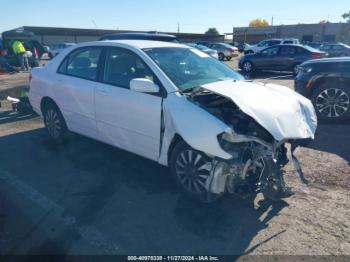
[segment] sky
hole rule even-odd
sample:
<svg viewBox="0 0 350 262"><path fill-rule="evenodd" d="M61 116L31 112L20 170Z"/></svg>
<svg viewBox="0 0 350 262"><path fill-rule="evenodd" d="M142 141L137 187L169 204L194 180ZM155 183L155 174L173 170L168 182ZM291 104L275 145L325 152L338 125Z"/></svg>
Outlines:
<svg viewBox="0 0 350 262"><path fill-rule="evenodd" d="M350 11L350 4L349 0L251 0L200 0L113 0L27 0L18 2L20 6L15 6L15 1L0 0L0 32L23 26L41 26L107 29L161 31L176 32L179 24L180 32L204 33L210 27L216 27L220 33L231 33L234 27L247 26L252 19L259 18L265 19L270 22L274 16L274 25L305 23L317 23L324 19L336 22L345 21L340 17L344 13Z"/></svg>

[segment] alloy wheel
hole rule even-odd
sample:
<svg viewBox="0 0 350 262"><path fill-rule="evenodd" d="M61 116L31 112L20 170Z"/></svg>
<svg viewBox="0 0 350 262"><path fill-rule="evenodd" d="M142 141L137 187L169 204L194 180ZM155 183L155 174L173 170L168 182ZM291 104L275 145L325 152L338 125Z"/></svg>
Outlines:
<svg viewBox="0 0 350 262"><path fill-rule="evenodd" d="M56 139L57 138L59 137L61 132L62 128L61 124L60 119L56 111L52 109L48 109L45 114L45 124L48 131L50 135L51 136Z"/></svg>
<svg viewBox="0 0 350 262"><path fill-rule="evenodd" d="M243 70L246 72L251 72L252 68L252 64L249 62L245 62L243 65Z"/></svg>
<svg viewBox="0 0 350 262"><path fill-rule="evenodd" d="M185 189L191 193L198 195L200 195L207 192L206 186L206 182L210 176L211 171L212 167L211 161L208 161L203 155L198 152L194 150L188 150L183 151L179 154L176 160L175 167L175 172L178 177L180 182Z"/></svg>
<svg viewBox="0 0 350 262"><path fill-rule="evenodd" d="M319 94L316 98L316 107L319 113L324 116L330 118L335 118L339 117L343 115L349 110L350 100L348 94L346 93L342 90L338 88L328 88L330 89L326 89Z"/></svg>

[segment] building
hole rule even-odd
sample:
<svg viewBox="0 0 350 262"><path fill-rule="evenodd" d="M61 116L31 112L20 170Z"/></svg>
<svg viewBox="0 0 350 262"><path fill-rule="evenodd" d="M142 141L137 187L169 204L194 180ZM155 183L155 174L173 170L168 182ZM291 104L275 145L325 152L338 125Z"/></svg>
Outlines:
<svg viewBox="0 0 350 262"><path fill-rule="evenodd" d="M54 45L65 42L76 43L90 41L94 41L98 40L102 36L108 34L116 33L135 32L139 32L141 31L123 30L113 30L91 29L66 28L50 27L42 27L24 26L16 29L30 31L35 34L35 39L39 41L42 45ZM204 34L192 33L183 33L161 32L164 33L171 34L176 36L180 42L190 42L207 41L220 42L224 41L224 35L214 36L209 36Z"/></svg>
<svg viewBox="0 0 350 262"><path fill-rule="evenodd" d="M325 24L304 24L288 25L272 26L256 28L252 27L239 27L233 28L233 40L239 42L256 43L262 40L270 38L296 38L303 42L342 42L348 44L350 41L350 24L344 23L329 23Z"/></svg>

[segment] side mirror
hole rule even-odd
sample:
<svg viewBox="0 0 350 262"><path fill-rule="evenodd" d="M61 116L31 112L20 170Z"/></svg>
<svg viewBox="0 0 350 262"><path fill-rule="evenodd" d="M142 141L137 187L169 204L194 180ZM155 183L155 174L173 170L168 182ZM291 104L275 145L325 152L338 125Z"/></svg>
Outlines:
<svg viewBox="0 0 350 262"><path fill-rule="evenodd" d="M130 90L134 90L135 91L145 93L158 93L159 91L159 86L157 85L152 81L148 79L144 78L135 78L130 81Z"/></svg>

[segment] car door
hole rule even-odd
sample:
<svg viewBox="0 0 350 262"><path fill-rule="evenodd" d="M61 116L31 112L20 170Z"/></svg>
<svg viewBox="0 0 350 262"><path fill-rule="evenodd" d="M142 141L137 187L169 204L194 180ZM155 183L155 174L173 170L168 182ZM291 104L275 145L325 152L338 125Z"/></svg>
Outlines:
<svg viewBox="0 0 350 262"><path fill-rule="evenodd" d="M77 49L68 55L61 64L56 74L54 86L54 98L62 112L68 126L69 130L94 138L98 135L95 116L94 94L98 72L98 67L101 55L102 47L85 47Z"/></svg>
<svg viewBox="0 0 350 262"><path fill-rule="evenodd" d="M297 50L296 47L287 45L283 46L281 46L279 53L280 54L276 57L276 61L275 65L276 69L281 70L287 70L293 68L295 58L297 54Z"/></svg>
<svg viewBox="0 0 350 262"><path fill-rule="evenodd" d="M152 94L137 92L130 89L130 81L135 78L146 78L158 83L156 77L143 60L139 56L127 49L116 47L108 47L105 52L105 60L100 81L95 90L95 107L97 126L103 141L110 144L153 160L157 160L159 156L160 144L161 117L162 97L158 94Z"/></svg>
<svg viewBox="0 0 350 262"><path fill-rule="evenodd" d="M262 69L274 69L276 66L276 61L279 50L279 48L278 46L274 46L263 50L261 52L257 53L253 62L255 67Z"/></svg>

